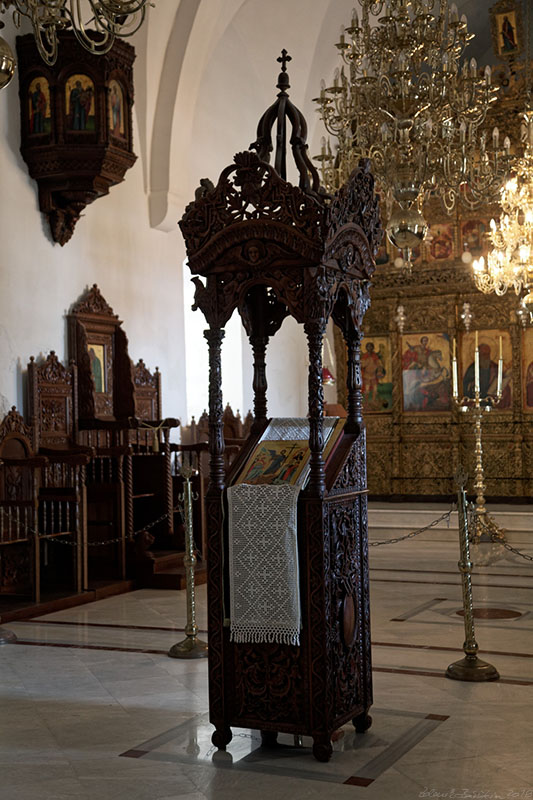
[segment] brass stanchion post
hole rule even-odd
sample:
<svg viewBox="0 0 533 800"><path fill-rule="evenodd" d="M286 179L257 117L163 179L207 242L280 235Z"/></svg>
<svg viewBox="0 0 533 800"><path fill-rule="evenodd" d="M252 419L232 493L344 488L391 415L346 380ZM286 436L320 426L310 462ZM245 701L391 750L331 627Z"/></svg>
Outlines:
<svg viewBox="0 0 533 800"><path fill-rule="evenodd" d="M500 676L495 667L477 657L478 645L475 638L473 612L471 574L473 565L470 559L468 525L465 490L461 475L458 479L458 507L460 550L461 556L458 564L462 579L462 588L464 619L465 639L463 646L465 657L449 665L445 674L451 679L467 681L491 681L498 680Z"/></svg>
<svg viewBox="0 0 533 800"><path fill-rule="evenodd" d="M184 490L179 499L184 503L185 550L184 564L186 569L186 586L187 620L185 630L186 638L169 649L168 656L175 658L201 658L207 656L208 644L197 637L198 628L196 624L195 607L195 590L194 573L197 560L194 550L193 529L192 492L191 478L194 473L194 469L182 465L180 472L184 481Z"/></svg>

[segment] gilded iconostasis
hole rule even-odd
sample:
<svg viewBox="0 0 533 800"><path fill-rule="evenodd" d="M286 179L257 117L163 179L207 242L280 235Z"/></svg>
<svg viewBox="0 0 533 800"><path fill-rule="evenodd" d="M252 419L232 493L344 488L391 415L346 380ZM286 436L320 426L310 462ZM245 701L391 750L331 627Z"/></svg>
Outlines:
<svg viewBox="0 0 533 800"><path fill-rule="evenodd" d="M365 318L365 334L361 347L361 369L364 413L367 428L369 492L375 497L443 498L454 494L454 474L461 463L467 468L471 492L474 472L474 430L470 415L462 413L452 396L452 358L455 345L459 396L473 397L475 337L478 333L480 395L496 395L501 338L503 367L501 400L483 420L483 458L488 498L529 498L533 493L533 327L518 315L519 299L512 290L503 296L486 295L475 288L470 259L486 254L488 245L486 232L497 211L493 206L480 215L444 217L436 204L433 211L443 217L430 225L430 235L415 255L411 274L397 264L400 253L388 241L381 246L373 282L371 306ZM345 402L343 391L346 376L339 374L337 383L339 402ZM465 302L469 304L472 317L468 331L463 318ZM401 304L404 316L403 326L398 324L398 310Z"/></svg>
<svg viewBox="0 0 533 800"><path fill-rule="evenodd" d="M492 200L474 209L460 197L452 214L447 214L436 195L423 208L430 229L418 248L411 252L411 269L402 258L404 254L385 238L377 254L370 308L365 317L361 354L363 407L367 433L368 486L371 497L420 499L452 497L455 491L454 475L460 466L467 469L469 493L473 490L475 454L473 415L461 412L461 399L474 397L476 341L479 346L479 395L494 398L499 388L498 373L501 358L501 400L488 402L492 409L483 418L483 460L487 497L528 501L533 495L533 327L525 310L520 314L520 299L511 288L504 296L479 291L474 280L473 261L489 254L491 219L499 221L501 208ZM500 3L492 7L491 20L495 61L491 77L501 90L486 119L486 137L509 134L512 152L520 152L525 139L521 128L526 90L526 63L513 57L524 49L521 39L511 46L503 31L510 8ZM339 403L346 403L343 359L337 357ZM387 219L387 202L381 203L384 224ZM343 345L339 336L335 345L339 356ZM455 378L459 403L453 398Z"/></svg>
<svg viewBox="0 0 533 800"><path fill-rule="evenodd" d="M414 254L411 273L399 264L401 253L386 240L379 250L371 294L372 304L365 318L365 334L361 347L361 375L368 448L368 485L371 497L444 498L454 493L454 474L461 464L469 473L469 491L473 491L474 461L474 428L470 415L462 413L452 394L453 349L456 353L459 397L473 397L475 337L477 332L479 347L479 375L481 396L496 395L501 339L502 367L502 398L483 419L483 460L488 498L526 499L533 495L533 330L528 319L517 314L519 299L512 290L501 297L480 292L473 281L472 260L488 253L490 220L500 213L495 205L472 214L460 209L447 218L437 201L431 206L429 235ZM344 403L345 376L340 372L337 383L339 402ZM464 321L464 303L469 303L471 320ZM403 320L399 323L398 306L403 306Z"/></svg>

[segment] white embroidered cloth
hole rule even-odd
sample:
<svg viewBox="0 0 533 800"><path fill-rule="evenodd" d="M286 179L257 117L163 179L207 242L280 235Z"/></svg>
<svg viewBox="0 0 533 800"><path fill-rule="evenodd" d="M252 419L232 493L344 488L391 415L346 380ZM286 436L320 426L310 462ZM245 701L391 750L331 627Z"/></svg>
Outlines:
<svg viewBox="0 0 533 800"><path fill-rule="evenodd" d="M274 642L298 645L301 622L297 543L297 503L299 487L287 484L275 485L259 485L239 484L228 488L229 524L230 639L236 642Z"/></svg>

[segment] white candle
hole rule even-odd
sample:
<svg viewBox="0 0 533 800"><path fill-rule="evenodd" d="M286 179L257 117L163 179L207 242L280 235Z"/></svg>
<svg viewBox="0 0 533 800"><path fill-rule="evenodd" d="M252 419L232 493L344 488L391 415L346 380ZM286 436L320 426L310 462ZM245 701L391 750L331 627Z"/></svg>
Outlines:
<svg viewBox="0 0 533 800"><path fill-rule="evenodd" d="M474 373L475 380L474 383L474 391L478 394L480 390L479 371L479 351L478 334L478 330L475 333L475 350Z"/></svg>
<svg viewBox="0 0 533 800"><path fill-rule="evenodd" d="M503 369L503 356L502 339L502 335L499 338L499 354L498 371L497 394L498 398L500 398L502 394Z"/></svg>
<svg viewBox="0 0 533 800"><path fill-rule="evenodd" d="M458 399L458 373L457 368L456 345L456 341L454 337L453 342L453 347L452 370L452 394L454 399Z"/></svg>

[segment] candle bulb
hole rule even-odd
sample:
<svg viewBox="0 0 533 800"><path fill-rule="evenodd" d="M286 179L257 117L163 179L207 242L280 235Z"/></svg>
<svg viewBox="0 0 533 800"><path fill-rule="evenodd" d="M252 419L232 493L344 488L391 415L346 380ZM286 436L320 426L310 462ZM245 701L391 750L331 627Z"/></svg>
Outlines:
<svg viewBox="0 0 533 800"><path fill-rule="evenodd" d="M475 379L474 384L474 391L479 394L480 389L479 370L480 372L479 359L479 351L478 334L478 330L475 333L475 349L474 372Z"/></svg>

